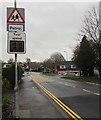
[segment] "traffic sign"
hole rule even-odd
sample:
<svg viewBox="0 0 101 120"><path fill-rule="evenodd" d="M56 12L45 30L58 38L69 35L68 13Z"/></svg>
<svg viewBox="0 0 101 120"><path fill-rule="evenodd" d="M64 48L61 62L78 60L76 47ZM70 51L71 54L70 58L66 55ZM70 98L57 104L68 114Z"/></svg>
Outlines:
<svg viewBox="0 0 101 120"><path fill-rule="evenodd" d="M24 23L25 22L23 18L17 8L14 8L14 9L10 15L7 20L7 23Z"/></svg>
<svg viewBox="0 0 101 120"><path fill-rule="evenodd" d="M15 31L19 32L23 32L23 25L9 25L9 31L11 31L15 32Z"/></svg>
<svg viewBox="0 0 101 120"><path fill-rule="evenodd" d="M22 25L23 27L23 31L25 31L25 9L23 8L7 8L7 31L10 31L9 26L10 25Z"/></svg>
<svg viewBox="0 0 101 120"><path fill-rule="evenodd" d="M25 33L15 32L8 32L8 37L7 48L7 52L10 54L14 54L12 53L17 54L25 54L26 50L25 46L26 44L26 34Z"/></svg>

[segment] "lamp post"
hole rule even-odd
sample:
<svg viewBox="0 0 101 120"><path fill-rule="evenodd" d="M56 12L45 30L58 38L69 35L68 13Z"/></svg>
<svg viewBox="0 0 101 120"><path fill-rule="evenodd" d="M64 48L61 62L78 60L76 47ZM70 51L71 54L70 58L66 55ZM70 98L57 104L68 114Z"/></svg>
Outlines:
<svg viewBox="0 0 101 120"><path fill-rule="evenodd" d="M66 61L68 61L68 52L67 51L63 51L66 53Z"/></svg>

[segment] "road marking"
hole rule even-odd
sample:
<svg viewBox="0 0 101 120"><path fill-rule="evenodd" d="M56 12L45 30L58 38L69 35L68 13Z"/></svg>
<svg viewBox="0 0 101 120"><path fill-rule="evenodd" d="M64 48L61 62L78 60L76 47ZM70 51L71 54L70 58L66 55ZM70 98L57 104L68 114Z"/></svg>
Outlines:
<svg viewBox="0 0 101 120"><path fill-rule="evenodd" d="M101 86L100 84L93 83L89 82L85 82L88 84L97 85L97 86Z"/></svg>
<svg viewBox="0 0 101 120"><path fill-rule="evenodd" d="M94 94L99 96L101 94L98 93L94 93Z"/></svg>
<svg viewBox="0 0 101 120"><path fill-rule="evenodd" d="M90 92L89 90L83 89L82 88L83 91Z"/></svg>
<svg viewBox="0 0 101 120"><path fill-rule="evenodd" d="M71 116L74 120L79 120L77 119L82 120L84 120L82 118L73 111L67 106L56 97L49 91L40 84L37 82L33 80L47 95L51 97L51 99L53 99L63 110Z"/></svg>
<svg viewBox="0 0 101 120"><path fill-rule="evenodd" d="M61 81L55 81L58 83L65 85L70 87L75 88L76 86L71 85L67 83L59 82Z"/></svg>
<svg viewBox="0 0 101 120"><path fill-rule="evenodd" d="M66 83L65 85L70 87L75 88L77 86L73 86Z"/></svg>
<svg viewBox="0 0 101 120"><path fill-rule="evenodd" d="M90 93L97 95L101 95L98 93L96 93L85 89L81 89L84 91Z"/></svg>

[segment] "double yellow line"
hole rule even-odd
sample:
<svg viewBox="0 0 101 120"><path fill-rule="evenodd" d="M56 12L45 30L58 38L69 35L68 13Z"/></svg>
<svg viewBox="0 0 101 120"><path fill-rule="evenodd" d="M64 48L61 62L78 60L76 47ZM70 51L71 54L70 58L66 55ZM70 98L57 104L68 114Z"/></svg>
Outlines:
<svg viewBox="0 0 101 120"><path fill-rule="evenodd" d="M67 113L75 120L84 120L82 118L73 111L62 102L50 92L45 88L37 82L35 81L34 81L42 90L56 102L63 110Z"/></svg>

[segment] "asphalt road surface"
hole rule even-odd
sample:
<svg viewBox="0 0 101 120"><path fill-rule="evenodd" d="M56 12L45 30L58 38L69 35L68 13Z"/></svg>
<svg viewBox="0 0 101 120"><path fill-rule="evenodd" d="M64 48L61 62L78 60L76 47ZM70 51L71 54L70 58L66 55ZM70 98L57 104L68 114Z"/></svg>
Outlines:
<svg viewBox="0 0 101 120"><path fill-rule="evenodd" d="M69 115L65 113L65 111L58 106L54 101L52 101L50 97L45 94L45 92L37 86L33 80L31 80L29 75L26 73L25 72L25 77L22 77L22 81L20 81L19 88L18 105L19 109L18 111L18 115L21 120L46 120L50 118L52 120L57 119L64 120L66 120L61 118L70 118L70 116Z"/></svg>
<svg viewBox="0 0 101 120"><path fill-rule="evenodd" d="M33 80L37 80L38 84L39 83L43 86L58 98L77 114L82 118L90 118L88 119L93 118L99 118L99 95L100 97L99 89L101 89L101 86L97 84L84 82L86 83L80 82L79 82L71 80L63 79L59 76L46 76L39 73L30 73L31 76Z"/></svg>

